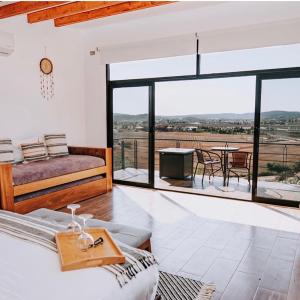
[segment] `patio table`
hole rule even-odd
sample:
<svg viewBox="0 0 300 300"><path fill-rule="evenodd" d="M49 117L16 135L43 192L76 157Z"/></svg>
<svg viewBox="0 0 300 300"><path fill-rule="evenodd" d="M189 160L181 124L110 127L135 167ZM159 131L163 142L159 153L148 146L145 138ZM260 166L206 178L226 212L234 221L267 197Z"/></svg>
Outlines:
<svg viewBox="0 0 300 300"><path fill-rule="evenodd" d="M231 152L235 152L239 151L239 148L237 147L230 147L227 146L223 147L212 147L211 150L213 151L217 151L221 152L221 157L223 161L222 166L223 164L223 188L220 190L225 191L232 191L235 189L230 189L230 188L226 186L226 181L228 173L228 162L229 153Z"/></svg>

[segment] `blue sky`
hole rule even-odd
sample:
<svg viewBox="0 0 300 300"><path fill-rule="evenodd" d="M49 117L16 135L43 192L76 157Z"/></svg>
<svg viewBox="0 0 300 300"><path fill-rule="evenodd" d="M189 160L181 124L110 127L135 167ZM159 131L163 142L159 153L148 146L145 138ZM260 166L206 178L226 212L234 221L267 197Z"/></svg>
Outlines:
<svg viewBox="0 0 300 300"><path fill-rule="evenodd" d="M255 77L245 77L241 78L231 78L170 82L156 83L156 115L174 115L220 113L246 113L254 111L255 91ZM258 69L300 66L300 44L272 47L248 50L230 51L220 53L204 54L201 59L201 73L225 72ZM111 65L111 79L121 79L163 76L186 75L195 73L195 55L190 56L132 62L120 63ZM263 83L262 98L262 111L281 110L300 111L300 79L291 79L269 80ZM114 91L114 113L138 114L148 112L148 98L147 87L123 88Z"/></svg>

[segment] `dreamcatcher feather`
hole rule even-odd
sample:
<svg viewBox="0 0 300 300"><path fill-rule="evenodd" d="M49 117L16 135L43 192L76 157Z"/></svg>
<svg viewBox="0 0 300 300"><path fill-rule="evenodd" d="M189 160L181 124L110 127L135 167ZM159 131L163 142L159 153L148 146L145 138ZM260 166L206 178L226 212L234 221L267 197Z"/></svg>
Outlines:
<svg viewBox="0 0 300 300"><path fill-rule="evenodd" d="M40 72L40 76L41 90L41 94L44 99L49 100L53 98L54 96L54 79L53 72L49 74L44 74L41 70Z"/></svg>

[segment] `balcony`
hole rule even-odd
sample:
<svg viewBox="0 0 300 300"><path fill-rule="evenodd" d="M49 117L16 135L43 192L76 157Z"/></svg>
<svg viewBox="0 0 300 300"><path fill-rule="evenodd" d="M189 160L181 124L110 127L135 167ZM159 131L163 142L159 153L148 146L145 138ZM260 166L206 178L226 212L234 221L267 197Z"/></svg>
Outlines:
<svg viewBox="0 0 300 300"><path fill-rule="evenodd" d="M246 200L251 200L252 191L245 176L241 177L239 183L236 177L230 178L229 185L231 191L223 192L223 176L222 172L218 172L210 181L206 174L202 184L202 174L203 170L200 167L194 179L188 178L181 180L164 177L159 178L159 155L157 151L163 148L169 147L184 148L200 148L208 150L215 146L223 146L227 145L237 147L242 151L253 152L253 141L205 140L165 138L157 138L155 141L155 188L199 194L203 194L222 197ZM261 142L260 147L257 196L261 197L294 201L299 201L300 189L300 170L296 169L300 166L300 144L276 142ZM133 138L127 137L114 140L114 179L133 182L142 183L148 182L148 140L143 137ZM197 161L196 157L194 157L194 168ZM250 165L253 166L253 158Z"/></svg>

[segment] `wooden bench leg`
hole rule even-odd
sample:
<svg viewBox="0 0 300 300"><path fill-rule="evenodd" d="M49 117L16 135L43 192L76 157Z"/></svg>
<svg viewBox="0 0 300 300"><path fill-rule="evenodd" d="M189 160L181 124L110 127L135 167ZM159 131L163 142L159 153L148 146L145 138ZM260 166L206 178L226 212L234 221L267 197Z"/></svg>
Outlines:
<svg viewBox="0 0 300 300"><path fill-rule="evenodd" d="M149 239L149 244L147 248L145 248L145 250L151 253L152 252L151 245L151 243Z"/></svg>
<svg viewBox="0 0 300 300"><path fill-rule="evenodd" d="M140 244L139 249L144 250L145 250L151 253L151 244L150 240L145 241L141 246Z"/></svg>

